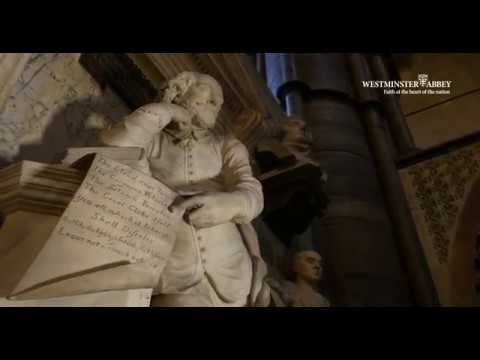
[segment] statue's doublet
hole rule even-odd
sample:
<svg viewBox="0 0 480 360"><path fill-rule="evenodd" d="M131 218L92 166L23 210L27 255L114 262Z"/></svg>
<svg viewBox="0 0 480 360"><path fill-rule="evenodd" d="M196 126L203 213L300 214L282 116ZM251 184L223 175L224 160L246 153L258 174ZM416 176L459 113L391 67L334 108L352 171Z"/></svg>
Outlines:
<svg viewBox="0 0 480 360"><path fill-rule="evenodd" d="M232 222L205 229L196 229L182 220L176 231L176 242L161 278L156 293L165 294L190 294L196 286L209 286L215 293L215 298L226 303L241 303L250 293L252 278L252 265L249 253L236 224L249 222L260 212L263 205L263 199L261 195L261 185L252 177L247 150L237 139L220 137L208 132L196 133L194 137L179 141L162 131L147 150L152 175L174 190L179 190L186 187L192 187L199 191L235 191L244 194L244 212Z"/></svg>

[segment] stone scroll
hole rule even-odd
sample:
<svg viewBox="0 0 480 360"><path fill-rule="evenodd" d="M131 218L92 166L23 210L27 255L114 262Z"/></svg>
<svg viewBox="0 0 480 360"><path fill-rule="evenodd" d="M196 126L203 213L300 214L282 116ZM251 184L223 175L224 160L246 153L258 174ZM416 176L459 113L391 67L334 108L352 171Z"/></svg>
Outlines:
<svg viewBox="0 0 480 360"><path fill-rule="evenodd" d="M160 182L128 166L97 154L94 158L83 181L55 227L45 245L26 272L11 294L13 299L38 299L59 296L69 296L103 291L151 288L155 287L175 241L173 228L178 220L168 209L177 194Z"/></svg>

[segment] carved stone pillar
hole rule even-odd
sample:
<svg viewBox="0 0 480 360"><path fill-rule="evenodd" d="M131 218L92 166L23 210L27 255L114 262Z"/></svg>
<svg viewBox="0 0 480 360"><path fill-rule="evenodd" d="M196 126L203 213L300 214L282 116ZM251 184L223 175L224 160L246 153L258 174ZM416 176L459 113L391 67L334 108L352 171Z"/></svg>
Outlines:
<svg viewBox="0 0 480 360"><path fill-rule="evenodd" d="M399 156L405 156L417 150L411 133L408 127L405 117L402 112L400 106L397 96L387 95L383 94L382 99L382 103L395 145ZM391 80L385 61L380 55L370 55L365 59L367 59L374 78L371 80L379 80L386 81Z"/></svg>

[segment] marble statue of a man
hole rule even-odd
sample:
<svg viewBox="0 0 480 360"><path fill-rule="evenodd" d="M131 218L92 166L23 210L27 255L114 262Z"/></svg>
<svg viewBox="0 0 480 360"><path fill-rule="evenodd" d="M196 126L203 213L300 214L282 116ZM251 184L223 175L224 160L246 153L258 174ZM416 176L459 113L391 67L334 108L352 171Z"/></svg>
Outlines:
<svg viewBox="0 0 480 360"><path fill-rule="evenodd" d="M176 230L176 242L152 299L152 306L267 306L270 299L269 289L264 281L266 266L261 258L256 234L250 222L263 210L263 197L261 185L252 175L248 152L243 144L232 136L221 135L213 129L223 102L222 89L216 80L208 75L191 72L183 72L169 82L162 101L141 107L128 116L121 122L101 134L102 141L109 146L130 146L143 147L146 151L150 174L180 194L169 209L180 214L184 218Z"/></svg>

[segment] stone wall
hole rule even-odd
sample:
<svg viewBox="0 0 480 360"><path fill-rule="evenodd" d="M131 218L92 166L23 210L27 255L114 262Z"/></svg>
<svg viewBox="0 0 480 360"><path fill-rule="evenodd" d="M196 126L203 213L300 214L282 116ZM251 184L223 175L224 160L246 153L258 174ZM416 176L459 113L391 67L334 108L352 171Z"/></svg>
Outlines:
<svg viewBox="0 0 480 360"><path fill-rule="evenodd" d="M460 239L458 232L471 229L460 229L466 223L460 223L460 217L467 201L473 195L470 190L480 177L480 138L477 143L471 144L424 160L403 168L399 171L410 206L440 300L443 305L472 305L474 292L474 284L460 284L457 278L464 282L469 278L473 279L474 263L474 236L469 239ZM470 287L463 297L459 297L460 287ZM478 230L480 230L480 220L477 213ZM480 205L480 199L472 199ZM469 249L465 253L462 249ZM459 276L454 274L464 274Z"/></svg>
<svg viewBox="0 0 480 360"><path fill-rule="evenodd" d="M398 62L401 80L417 80L418 74L427 74L432 81L451 81L450 94L436 95L401 95L400 100L402 109L407 119L408 124L414 138L416 146L422 149L428 148L458 138L465 136L480 129L479 115L480 111L480 73L477 68L480 61L480 53L417 53L406 55L407 62Z"/></svg>
<svg viewBox="0 0 480 360"><path fill-rule="evenodd" d="M463 142L462 138L475 137L480 129L480 74L478 70L480 55L467 53L451 54L418 53L403 56L403 61L398 61L401 80L417 80L418 74L427 74L430 80L451 81L450 93L439 95L402 95L399 100L417 147L424 150L410 158L417 159L414 164L401 167L400 174L415 220L417 228L442 305L472 305L474 292L474 238L461 240L459 234L465 229L461 229L460 219L465 208L472 187L480 175L480 139L452 147L451 142ZM480 204L480 200L473 199ZM422 152L430 155L426 156Z"/></svg>
<svg viewBox="0 0 480 360"><path fill-rule="evenodd" d="M119 120L130 111L123 102L108 88L103 91L78 62L80 54L70 53L41 53L31 54L23 70L8 90L8 97L0 114L0 166L23 159L46 162L56 162L67 147L87 145L92 142L93 129L102 124ZM6 67L0 67L0 72L11 71Z"/></svg>

